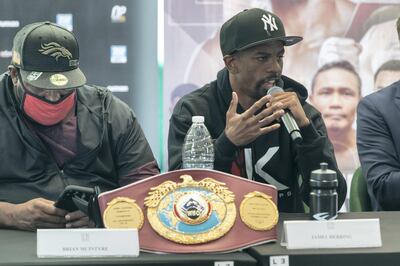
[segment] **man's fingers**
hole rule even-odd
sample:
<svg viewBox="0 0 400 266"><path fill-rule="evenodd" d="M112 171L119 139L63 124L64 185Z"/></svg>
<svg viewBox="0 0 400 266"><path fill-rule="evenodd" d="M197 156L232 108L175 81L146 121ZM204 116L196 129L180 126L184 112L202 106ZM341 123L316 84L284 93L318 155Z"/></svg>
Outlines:
<svg viewBox="0 0 400 266"><path fill-rule="evenodd" d="M288 99L283 99L278 102L281 103L283 109L286 109L297 104L297 100L292 98L286 98Z"/></svg>
<svg viewBox="0 0 400 266"><path fill-rule="evenodd" d="M72 222L68 222L66 225L67 228L75 228L88 227L89 225L89 219L86 215L86 217L81 218Z"/></svg>
<svg viewBox="0 0 400 266"><path fill-rule="evenodd" d="M54 202L48 201L50 202L41 202L44 204L40 204L40 203L36 206L43 212L49 215L64 217L67 213L67 211L56 207L54 206Z"/></svg>
<svg viewBox="0 0 400 266"><path fill-rule="evenodd" d="M263 126L260 130L260 135L263 135L271 132L275 130L280 128L280 124L276 123L278 124L274 124L270 126L264 127Z"/></svg>
<svg viewBox="0 0 400 266"><path fill-rule="evenodd" d="M284 91L286 92L281 92L273 94L272 101L279 101L286 98L295 97L297 98L298 97L296 93L294 92L288 91Z"/></svg>
<svg viewBox="0 0 400 266"><path fill-rule="evenodd" d="M254 116L254 117L256 121L260 121L264 119L266 117L274 113L283 109L283 105L279 102L275 104L271 106L272 105L267 105L269 106L258 114Z"/></svg>
<svg viewBox="0 0 400 266"><path fill-rule="evenodd" d="M33 212L38 211L44 214L53 216L57 216L64 217L67 212L67 211L57 208L54 205L54 201L51 201L46 199L40 198L36 198L25 203L22 205L26 207L24 208L30 209L32 213Z"/></svg>
<svg viewBox="0 0 400 266"><path fill-rule="evenodd" d="M284 109L292 106L298 104L296 103L300 103L298 99L298 95L293 92L287 92L276 96L274 94L274 96L271 101L273 105L278 102L282 103Z"/></svg>
<svg viewBox="0 0 400 266"><path fill-rule="evenodd" d="M277 92L275 93L274 93L272 97L272 101L277 100L279 100L283 98L287 97L287 92Z"/></svg>
<svg viewBox="0 0 400 266"><path fill-rule="evenodd" d="M231 101L227 112L226 115L228 119L234 116L236 113L237 108L238 104L238 97L235 91L234 93L233 91L232 95L232 99Z"/></svg>
<svg viewBox="0 0 400 266"><path fill-rule="evenodd" d="M72 221L80 219L87 216L83 212L79 210L77 211L71 212L66 215L66 216L67 221Z"/></svg>
<svg viewBox="0 0 400 266"><path fill-rule="evenodd" d="M65 223L53 223L40 221L36 223L36 228L65 228Z"/></svg>
<svg viewBox="0 0 400 266"><path fill-rule="evenodd" d="M41 213L40 213L36 220L37 220L37 223L45 223L60 224L65 225L66 221L65 217L64 216L60 216L50 215L43 212Z"/></svg>
<svg viewBox="0 0 400 266"><path fill-rule="evenodd" d="M66 216L67 223L66 226L68 228L75 228L88 227L89 223L89 219L88 216L81 211L77 211L69 213Z"/></svg>
<svg viewBox="0 0 400 266"><path fill-rule="evenodd" d="M267 95L263 97L256 102L248 109L243 113L244 118L246 119L251 117L259 110L265 106L270 101L271 97L270 95Z"/></svg>
<svg viewBox="0 0 400 266"><path fill-rule="evenodd" d="M283 110L279 110L270 115L265 117L259 121L259 125L260 127L264 127L271 124L273 121L277 120L283 116L284 115L284 111Z"/></svg>

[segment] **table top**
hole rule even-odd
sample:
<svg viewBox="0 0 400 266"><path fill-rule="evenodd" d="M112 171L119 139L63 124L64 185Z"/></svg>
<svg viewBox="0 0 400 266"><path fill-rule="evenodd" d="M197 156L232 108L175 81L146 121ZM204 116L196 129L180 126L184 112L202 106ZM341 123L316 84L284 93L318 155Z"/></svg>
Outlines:
<svg viewBox="0 0 400 266"><path fill-rule="evenodd" d="M283 220L305 220L309 219L307 214L280 214L280 220L278 228L278 242L271 244L262 245L250 248L248 252L260 261L260 265L274 265L274 258L277 264L278 256L288 256L290 266L301 265L311 266L316 265L331 266L329 265L341 266L352 265L375 266L400 265L400 212L367 212L359 213L356 212L352 213L343 213L339 215L338 219L376 218L380 219L381 234L383 246L378 248L348 248L326 249L312 249L290 250L280 245L282 237Z"/></svg>
<svg viewBox="0 0 400 266"><path fill-rule="evenodd" d="M203 265L214 266L216 262L233 262L235 266L256 266L257 261L245 252L237 252L226 254L156 254L141 252L139 257L111 258L37 258L36 253L36 233L14 230L3 230L0 230L0 265L14 266L17 265L44 265L48 266L57 265L150 265L189 265L193 266L198 265ZM228 264L221 264L221 266L230 265Z"/></svg>
<svg viewBox="0 0 400 266"><path fill-rule="evenodd" d="M268 265L273 266L283 265L288 266L312 266L316 265L329 266L345 266L349 265L376 266L400 266L400 212L366 212L364 213L340 213L338 219L379 218L380 222L383 247L376 248L316 249L290 250L280 245L282 234L282 225L284 220L308 220L308 214L289 214L281 213L278 228L278 242L256 246L243 251L225 254L156 254L141 252L139 257L131 258L36 258L36 233L13 230L0 229L0 266L31 265L45 265L49 266L56 265L167 265L198 265L245 266L249 265L256 266ZM279 260L281 255L290 262L282 265Z"/></svg>

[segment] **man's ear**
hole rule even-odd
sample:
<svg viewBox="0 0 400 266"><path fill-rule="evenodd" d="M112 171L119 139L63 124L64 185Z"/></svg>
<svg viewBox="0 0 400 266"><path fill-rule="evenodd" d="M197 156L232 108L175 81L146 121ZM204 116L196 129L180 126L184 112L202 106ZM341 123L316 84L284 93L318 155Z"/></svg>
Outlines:
<svg viewBox="0 0 400 266"><path fill-rule="evenodd" d="M14 66L10 65L8 66L9 74L10 76L14 85L18 84L17 83L17 70Z"/></svg>
<svg viewBox="0 0 400 266"><path fill-rule="evenodd" d="M235 74L238 73L238 68L237 64L238 62L238 58L235 56L229 55L225 55L223 59L226 67L231 74Z"/></svg>

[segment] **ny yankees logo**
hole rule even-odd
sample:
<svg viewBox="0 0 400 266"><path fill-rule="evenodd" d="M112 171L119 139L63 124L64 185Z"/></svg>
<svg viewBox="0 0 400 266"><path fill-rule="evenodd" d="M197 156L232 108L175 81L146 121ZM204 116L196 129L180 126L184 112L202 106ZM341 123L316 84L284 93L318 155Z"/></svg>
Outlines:
<svg viewBox="0 0 400 266"><path fill-rule="evenodd" d="M270 33L268 29L268 24L270 28L270 31L274 31L279 29L278 28L275 21L275 17L274 17L270 14L269 13L267 17L266 14L264 14L261 19L264 23L264 28L267 32L269 35Z"/></svg>
<svg viewBox="0 0 400 266"><path fill-rule="evenodd" d="M72 58L72 54L64 47L63 47L59 44L55 42L51 42L47 44L41 44L41 49L37 50L42 53L41 54L45 55L49 55L55 58L57 62L59 57L64 57L68 59L70 59Z"/></svg>

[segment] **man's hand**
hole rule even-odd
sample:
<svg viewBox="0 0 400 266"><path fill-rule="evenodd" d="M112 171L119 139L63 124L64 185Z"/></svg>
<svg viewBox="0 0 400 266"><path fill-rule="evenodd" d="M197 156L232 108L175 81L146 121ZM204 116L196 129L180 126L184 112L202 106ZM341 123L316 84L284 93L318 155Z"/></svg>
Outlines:
<svg viewBox="0 0 400 266"><path fill-rule="evenodd" d="M257 114L256 113L270 101L271 97L270 95L266 95L252 105L251 107L241 114L236 113L238 102L238 95L233 91L231 103L226 114L226 121L225 134L230 141L237 146L242 146L250 143L260 136L268 133L279 128L280 124L269 125L275 120L279 119L284 114L283 107L279 103L269 106Z"/></svg>
<svg viewBox="0 0 400 266"><path fill-rule="evenodd" d="M280 93L275 93L272 97L271 101L267 104L268 107L272 107L275 105L279 105L281 109L286 109L290 110L299 127L301 128L310 124L310 122L305 113L296 93L294 92L278 92Z"/></svg>
<svg viewBox="0 0 400 266"><path fill-rule="evenodd" d="M82 212L78 210L67 214L65 217L67 222L66 227L69 228L88 228L86 227L92 228L94 227L94 223L91 221L90 221L88 216L87 216Z"/></svg>
<svg viewBox="0 0 400 266"><path fill-rule="evenodd" d="M54 202L52 201L41 198L36 198L21 204L14 205L14 208L11 213L12 218L11 221L11 225L19 229L33 231L39 228L65 228L66 221L65 216L67 213L67 211L54 207Z"/></svg>

